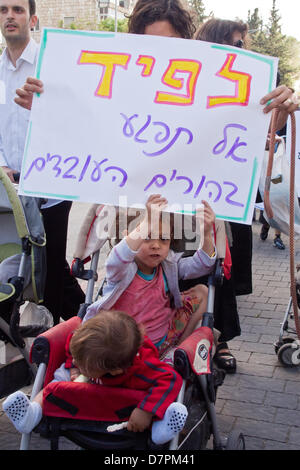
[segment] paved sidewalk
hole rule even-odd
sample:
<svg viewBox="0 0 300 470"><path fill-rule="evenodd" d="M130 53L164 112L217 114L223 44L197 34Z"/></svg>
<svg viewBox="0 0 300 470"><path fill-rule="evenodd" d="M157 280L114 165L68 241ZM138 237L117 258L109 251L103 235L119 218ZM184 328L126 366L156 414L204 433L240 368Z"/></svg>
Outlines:
<svg viewBox="0 0 300 470"><path fill-rule="evenodd" d="M282 366L279 362L274 350L273 343L278 340L281 323L288 304L290 294L289 247L288 236L281 236L287 248L282 251L273 246L274 230L270 229L268 239L263 243L259 238L260 224L256 221L253 225L253 261L252 265L254 289L251 295L238 297L238 303L242 334L229 343L232 350L238 361L237 373L233 375L227 375L224 384L219 390L217 404L220 428L226 433L235 428L243 432L246 438L247 449L258 450L300 450L300 367L288 368ZM296 262L300 260L300 241L295 244L295 256ZM292 319L290 326L295 327Z"/></svg>
<svg viewBox="0 0 300 470"><path fill-rule="evenodd" d="M287 237L282 237L288 249L281 251L273 247L273 229L270 230L269 238L263 243L259 238L260 223L253 222L253 274L254 290L253 294L238 298L239 311L242 330L242 335L229 343L238 361L237 374L227 375L223 386L219 388L217 403L218 420L221 432L227 435L230 430L238 429L245 434L247 450L300 450L300 367L288 368L281 366L274 351L273 343L278 339L280 326L289 298L289 254ZM0 450L19 449L20 437L3 413L0 406ZM75 244L74 227L79 228L87 206L82 204L73 204L70 220L70 231L68 253L71 259ZM49 442L33 434L30 449L35 450L49 449ZM62 438L60 449L76 449L74 445ZM300 261L300 242L296 242L296 260Z"/></svg>

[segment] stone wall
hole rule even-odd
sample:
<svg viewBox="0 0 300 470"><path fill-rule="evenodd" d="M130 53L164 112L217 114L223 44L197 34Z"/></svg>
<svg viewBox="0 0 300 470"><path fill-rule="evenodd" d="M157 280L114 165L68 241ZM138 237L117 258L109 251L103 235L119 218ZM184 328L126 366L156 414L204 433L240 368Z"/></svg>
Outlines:
<svg viewBox="0 0 300 470"><path fill-rule="evenodd" d="M115 0L103 0L100 2L97 0L36 0L38 21L38 26L37 30L32 32L32 37L39 43L41 32L43 27L48 27L61 28L70 26L70 24L65 24L66 22L70 23L74 17L74 24L81 29L95 29L96 24L100 22L100 11L99 6L104 7L108 4L108 16L114 17ZM124 18L124 13L131 11L137 0L124 0L124 8L118 6L118 19ZM0 47L5 47L5 42L0 33Z"/></svg>
<svg viewBox="0 0 300 470"><path fill-rule="evenodd" d="M100 19L98 4L98 0L36 0L37 6L37 15L39 19L39 30L32 33L35 40L39 40L41 31L43 27L63 27L70 26L64 23L67 21L72 22L72 18L74 18L74 23L79 26L83 27L85 29L92 29L93 27Z"/></svg>

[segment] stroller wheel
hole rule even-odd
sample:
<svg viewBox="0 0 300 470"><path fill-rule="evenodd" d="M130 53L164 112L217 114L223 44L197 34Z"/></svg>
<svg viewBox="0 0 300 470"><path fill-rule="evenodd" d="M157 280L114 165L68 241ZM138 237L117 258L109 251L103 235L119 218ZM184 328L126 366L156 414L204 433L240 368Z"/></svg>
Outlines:
<svg viewBox="0 0 300 470"><path fill-rule="evenodd" d="M299 348L294 341L293 342L289 342L281 346L278 351L278 358L281 363L286 367L294 367L300 364L299 355L300 355Z"/></svg>
<svg viewBox="0 0 300 470"><path fill-rule="evenodd" d="M245 441L244 437L242 433L236 430L233 431L232 430L228 436L227 441L225 446L225 450L245 450Z"/></svg>
<svg viewBox="0 0 300 470"><path fill-rule="evenodd" d="M294 338L288 337L284 337L286 338L282 338L282 340L274 344L275 352L277 355L281 346L283 346L285 344L289 344L293 342L294 340Z"/></svg>

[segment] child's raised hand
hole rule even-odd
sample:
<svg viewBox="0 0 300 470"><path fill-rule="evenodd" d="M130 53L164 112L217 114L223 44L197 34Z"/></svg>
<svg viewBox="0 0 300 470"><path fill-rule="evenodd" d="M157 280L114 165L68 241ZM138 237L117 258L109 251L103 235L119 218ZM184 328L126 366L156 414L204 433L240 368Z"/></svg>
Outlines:
<svg viewBox="0 0 300 470"><path fill-rule="evenodd" d="M196 209L196 218L200 224L200 228L201 230L203 226L204 233L204 237L210 235L215 221L215 214L208 202L203 200L202 202L202 206Z"/></svg>
<svg viewBox="0 0 300 470"><path fill-rule="evenodd" d="M149 222L151 219L151 213L154 212L160 212L164 210L167 206L168 202L167 199L158 194L152 194L154 195L150 195L146 203L146 208Z"/></svg>
<svg viewBox="0 0 300 470"><path fill-rule="evenodd" d="M146 204L146 210L147 214L145 219L148 224L148 235L155 238L159 238L160 216L161 212L167 207L168 203L167 199L158 194L154 194L149 197Z"/></svg>
<svg viewBox="0 0 300 470"><path fill-rule="evenodd" d="M212 231L213 225L215 221L215 214L211 207L206 201L202 201L202 206L196 210L196 218L200 227L200 233L201 237L202 249L205 252L211 257L215 255L214 245L212 235Z"/></svg>
<svg viewBox="0 0 300 470"><path fill-rule="evenodd" d="M135 408L131 414L128 421L127 428L129 431L138 432L142 432L150 426L152 421L153 415L152 413L144 411L139 408Z"/></svg>

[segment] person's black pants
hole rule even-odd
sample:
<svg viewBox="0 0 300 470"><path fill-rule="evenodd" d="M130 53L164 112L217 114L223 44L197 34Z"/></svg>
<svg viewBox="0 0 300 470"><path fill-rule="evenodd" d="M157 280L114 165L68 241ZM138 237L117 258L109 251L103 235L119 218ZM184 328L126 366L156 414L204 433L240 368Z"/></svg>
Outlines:
<svg viewBox="0 0 300 470"><path fill-rule="evenodd" d="M46 238L47 272L44 295L44 304L52 314L56 325L59 321L60 316L65 320L73 316L77 315L80 304L84 302L85 296L76 279L70 273L70 269L66 259L66 251L69 213L71 208L72 202L65 201L41 211L45 228Z"/></svg>

